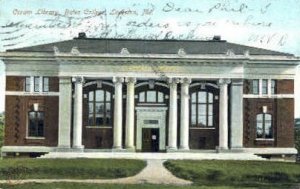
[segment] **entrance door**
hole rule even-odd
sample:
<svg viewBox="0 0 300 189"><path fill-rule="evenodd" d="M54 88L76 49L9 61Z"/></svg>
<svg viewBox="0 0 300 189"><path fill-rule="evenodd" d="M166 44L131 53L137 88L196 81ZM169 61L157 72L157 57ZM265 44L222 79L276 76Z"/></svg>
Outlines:
<svg viewBox="0 0 300 189"><path fill-rule="evenodd" d="M159 150L159 129L157 128L143 128L142 131L142 151L145 152L158 152Z"/></svg>

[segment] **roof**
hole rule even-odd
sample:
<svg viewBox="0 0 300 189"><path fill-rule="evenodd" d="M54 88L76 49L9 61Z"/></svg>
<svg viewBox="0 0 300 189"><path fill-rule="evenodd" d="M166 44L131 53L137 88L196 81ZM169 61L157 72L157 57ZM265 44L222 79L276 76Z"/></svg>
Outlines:
<svg viewBox="0 0 300 189"><path fill-rule="evenodd" d="M129 53L138 54L177 54L179 49L183 48L186 54L225 54L229 49L235 53L233 54L242 55L247 51L248 51L250 55L264 55L287 56L293 56L292 54L280 52L259 48L242 45L228 42L224 40L217 39L204 41L205 40L155 40L133 39L118 39L96 38L90 38L80 37L65 41L57 42L46 44L14 49L6 50L9 52L54 52L53 47L56 46L60 52L70 52L73 47L77 47L81 53L120 53L122 48L127 48Z"/></svg>

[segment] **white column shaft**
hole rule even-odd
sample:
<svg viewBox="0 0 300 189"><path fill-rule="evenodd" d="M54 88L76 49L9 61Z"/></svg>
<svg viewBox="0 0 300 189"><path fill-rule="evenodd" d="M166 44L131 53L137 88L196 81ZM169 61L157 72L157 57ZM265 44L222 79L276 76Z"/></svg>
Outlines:
<svg viewBox="0 0 300 189"><path fill-rule="evenodd" d="M180 128L180 149L185 150L189 150L189 83L184 82L181 86L181 113L180 117L181 121Z"/></svg>
<svg viewBox="0 0 300 189"><path fill-rule="evenodd" d="M228 91L226 83L220 85L220 93L219 112L220 113L219 120L219 148L222 149L228 149L228 98L227 91Z"/></svg>
<svg viewBox="0 0 300 189"><path fill-rule="evenodd" d="M171 83L170 84L170 91L169 110L169 128L168 145L170 150L176 150L177 148L177 83L173 82Z"/></svg>
<svg viewBox="0 0 300 189"><path fill-rule="evenodd" d="M115 89L114 108L114 119L113 144L113 148L116 149L121 149L122 147L122 83L120 82L115 82Z"/></svg>
<svg viewBox="0 0 300 189"><path fill-rule="evenodd" d="M59 113L59 119L58 140L58 148L70 148L71 146L71 116L72 96L72 91L71 78L60 78L59 85Z"/></svg>
<svg viewBox="0 0 300 189"><path fill-rule="evenodd" d="M127 149L134 149L134 83L133 81L129 81L127 84L127 99L126 122L126 128L125 145Z"/></svg>
<svg viewBox="0 0 300 189"><path fill-rule="evenodd" d="M231 101L230 107L231 111L231 122L230 126L231 128L230 138L231 148L242 148L243 146L243 82L244 81L241 80L237 81L233 81L231 85L230 97Z"/></svg>
<svg viewBox="0 0 300 189"><path fill-rule="evenodd" d="M74 109L74 118L73 137L73 148L83 148L82 143L82 113L83 87L83 78L76 78L75 87Z"/></svg>

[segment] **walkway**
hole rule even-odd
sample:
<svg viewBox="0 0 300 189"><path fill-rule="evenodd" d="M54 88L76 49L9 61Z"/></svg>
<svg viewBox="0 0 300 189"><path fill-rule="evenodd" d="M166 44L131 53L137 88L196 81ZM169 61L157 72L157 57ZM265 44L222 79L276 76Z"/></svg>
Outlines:
<svg viewBox="0 0 300 189"><path fill-rule="evenodd" d="M144 169L138 174L134 176L125 178L115 179L86 179L82 180L68 179L37 179L15 180L0 180L0 184L16 184L33 183L31 182L38 183L44 183L65 182L86 183L109 184L140 184L147 183L154 184L177 185L189 185L193 182L180 179L172 175L163 165L164 160L147 160L147 165L145 169Z"/></svg>

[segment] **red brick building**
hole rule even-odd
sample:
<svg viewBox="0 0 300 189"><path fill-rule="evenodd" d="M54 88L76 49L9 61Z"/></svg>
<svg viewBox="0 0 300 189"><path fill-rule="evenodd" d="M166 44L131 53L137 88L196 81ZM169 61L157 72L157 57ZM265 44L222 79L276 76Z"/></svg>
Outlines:
<svg viewBox="0 0 300 189"><path fill-rule="evenodd" d="M96 39L95 39L88 38L82 33L77 39L36 46L8 50L0 55L6 66L6 117L5 138L2 154L27 153L44 153L58 151L78 151L82 152L99 151L171 152L176 151L194 151L200 153L207 150L221 152L247 152L263 155L292 155L297 153L294 147L294 78L299 59L290 54L235 44L222 40L217 37L210 41Z"/></svg>

